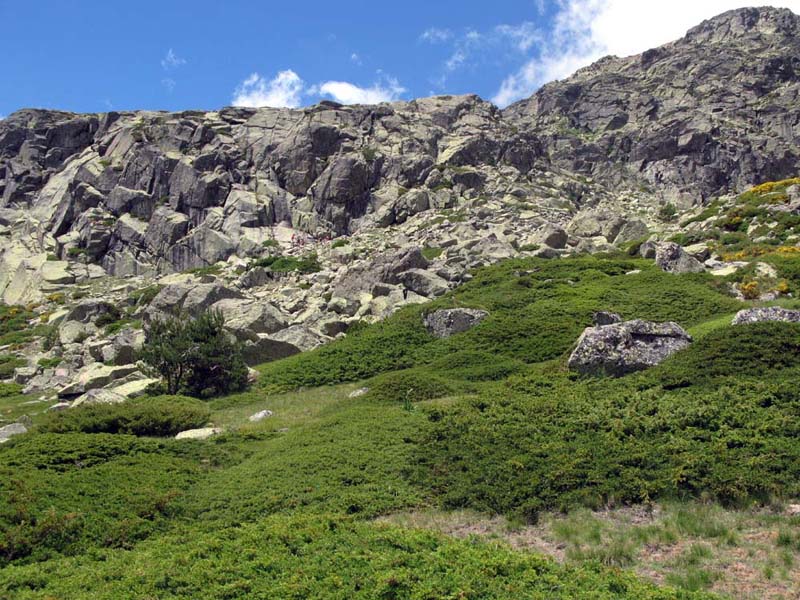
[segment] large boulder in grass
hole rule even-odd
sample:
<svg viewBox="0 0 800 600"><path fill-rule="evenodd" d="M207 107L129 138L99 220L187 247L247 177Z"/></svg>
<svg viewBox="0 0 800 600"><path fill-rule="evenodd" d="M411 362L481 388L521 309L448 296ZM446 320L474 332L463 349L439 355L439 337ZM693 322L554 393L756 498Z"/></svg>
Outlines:
<svg viewBox="0 0 800 600"><path fill-rule="evenodd" d="M762 307L742 310L737 313L732 321L732 325L744 324L762 322L789 322L796 323L800 322L800 310L792 310L779 307Z"/></svg>
<svg viewBox="0 0 800 600"><path fill-rule="evenodd" d="M446 338L452 335L466 331L477 325L487 317L489 313L483 310L463 308L457 308L455 309L440 309L424 316L423 320L425 326L429 333L438 338Z"/></svg>
<svg viewBox="0 0 800 600"><path fill-rule="evenodd" d="M0 427L0 444L4 443L8 441L14 436L23 434L27 433L28 429L24 424L20 423L14 423Z"/></svg>
<svg viewBox="0 0 800 600"><path fill-rule="evenodd" d="M577 342L577 346L569 358L568 365L571 370L588 375L608 375L616 377L655 366L674 353L691 345L692 339L686 331L674 322L656 323L640 320L634 320L586 328Z"/></svg>
<svg viewBox="0 0 800 600"><path fill-rule="evenodd" d="M674 273L695 273L702 272L706 269L703 264L684 250L680 245L670 242L663 242L655 245L655 263L664 271Z"/></svg>

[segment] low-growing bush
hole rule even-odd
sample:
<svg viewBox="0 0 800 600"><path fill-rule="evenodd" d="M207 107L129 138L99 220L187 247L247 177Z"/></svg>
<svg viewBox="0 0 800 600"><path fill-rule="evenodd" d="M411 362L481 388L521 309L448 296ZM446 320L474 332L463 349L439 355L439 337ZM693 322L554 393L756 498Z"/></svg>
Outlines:
<svg viewBox="0 0 800 600"><path fill-rule="evenodd" d="M0 357L0 379L6 379L11 378L14 374L14 370L19 367L23 367L27 365L27 361L23 358L12 354L2 354Z"/></svg>
<svg viewBox="0 0 800 600"><path fill-rule="evenodd" d="M724 327L711 332L695 342L685 351L675 354L656 369L647 373L647 377L668 388L688 387L729 377L761 376L770 371L800 367L800 324L776 322L764 322Z"/></svg>
<svg viewBox="0 0 800 600"><path fill-rule="evenodd" d="M39 427L40 431L54 433L78 432L83 433L106 433L161 437L174 435L181 431L204 426L210 418L210 410L203 401L179 396L158 396L130 400L119 404L99 404L86 406L52 414Z"/></svg>
<svg viewBox="0 0 800 600"><path fill-rule="evenodd" d="M424 369L410 369L408 370L392 372L377 376L366 384L369 389L369 398L382 401L397 403L416 402L430 400L447 396L454 391L453 385L443 378Z"/></svg>
<svg viewBox="0 0 800 600"><path fill-rule="evenodd" d="M433 361L429 366L431 370L451 378L472 381L488 381L504 379L523 370L526 365L522 361L482 351L467 350L446 355Z"/></svg>
<svg viewBox="0 0 800 600"><path fill-rule="evenodd" d="M14 383L0 383L0 398L6 398L14 396L21 394L23 387L22 385Z"/></svg>
<svg viewBox="0 0 800 600"><path fill-rule="evenodd" d="M44 369L49 369L57 367L62 361L61 357L53 357L51 358L42 358L38 360L37 364Z"/></svg>
<svg viewBox="0 0 800 600"><path fill-rule="evenodd" d="M250 263L247 268L264 267L274 272L289 273L287 272L314 273L321 270L321 266L315 254L311 254L301 257L276 255L260 258Z"/></svg>

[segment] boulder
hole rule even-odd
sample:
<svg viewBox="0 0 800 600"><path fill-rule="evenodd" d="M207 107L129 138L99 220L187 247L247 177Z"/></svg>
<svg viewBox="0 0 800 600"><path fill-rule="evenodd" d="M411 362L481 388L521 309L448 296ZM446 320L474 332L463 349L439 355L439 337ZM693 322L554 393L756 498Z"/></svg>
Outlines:
<svg viewBox="0 0 800 600"><path fill-rule="evenodd" d="M774 321L795 323L800 322L800 310L791 310L779 307L762 307L742 310L737 313L732 321L732 325L736 325L760 322L765 322Z"/></svg>
<svg viewBox="0 0 800 600"><path fill-rule="evenodd" d="M93 322L101 316L108 314L113 315L117 315L119 311L116 306L105 300L94 298L88 298L80 301L73 307L69 311L63 318L63 323L71 322L88 323Z"/></svg>
<svg viewBox="0 0 800 600"><path fill-rule="evenodd" d="M108 350L111 360L117 365L125 365L134 363L136 360L136 354L142 348L145 338L144 331L127 328L120 331L111 338Z"/></svg>
<svg viewBox="0 0 800 600"><path fill-rule="evenodd" d="M137 379L108 388L109 391L127 398L131 398L138 397L144 394L149 386L159 383L160 379L148 378L141 379Z"/></svg>
<svg viewBox="0 0 800 600"><path fill-rule="evenodd" d="M79 372L76 380L59 390L58 395L61 397L66 397L80 395L88 391L105 387L112 382L123 378L136 372L137 368L133 365L113 366L108 366L101 363L93 363Z"/></svg>
<svg viewBox="0 0 800 600"><path fill-rule="evenodd" d="M0 427L0 444L4 443L8 441L14 436L22 434L27 433L28 429L24 424L20 423L13 423L5 426Z"/></svg>
<svg viewBox="0 0 800 600"><path fill-rule="evenodd" d="M289 344L295 347L299 353L314 349L329 340L302 325L294 325L271 335L272 340Z"/></svg>
<svg viewBox="0 0 800 600"><path fill-rule="evenodd" d="M606 311L598 311L593 314L593 321L595 326L600 326L613 324L622 322L623 320L621 316L615 313L610 312Z"/></svg>
<svg viewBox="0 0 800 600"><path fill-rule="evenodd" d="M411 246L388 253L380 253L371 261L350 268L342 277L338 278L334 285L333 296L347 298L355 297L361 292L370 292L377 283L398 284L400 280L399 275L410 269L424 269L428 267L429 263L422 254L419 246Z"/></svg>
<svg viewBox="0 0 800 600"><path fill-rule="evenodd" d="M42 278L46 283L53 284L71 284L75 282L75 276L69 270L69 263L65 261L46 261L41 268L41 274Z"/></svg>
<svg viewBox="0 0 800 600"><path fill-rule="evenodd" d="M429 333L438 338L446 338L452 335L466 331L477 325L487 317L489 313L483 310L463 308L457 308L455 309L440 309L424 316L423 319L424 324Z"/></svg>
<svg viewBox="0 0 800 600"><path fill-rule="evenodd" d="M61 346L71 344L78 343L97 332L97 328L92 323L82 323L78 321L66 321L61 323L58 329L58 336Z"/></svg>
<svg viewBox="0 0 800 600"><path fill-rule="evenodd" d="M691 256L699 261L703 262L709 259L711 255L710 249L707 243L698 243L690 245L684 247L684 251Z"/></svg>
<svg viewBox="0 0 800 600"><path fill-rule="evenodd" d="M704 271L704 265L698 260L687 253L680 245L670 242L657 243L655 249L655 263L664 271L674 273L695 273Z"/></svg>
<svg viewBox="0 0 800 600"><path fill-rule="evenodd" d="M119 394L111 390L101 389L92 389L81 395L70 404L70 408L75 408L83 406L102 404L118 404L123 402L127 399L126 396Z"/></svg>
<svg viewBox="0 0 800 600"><path fill-rule="evenodd" d="M147 309L145 316L150 320L169 314L177 314L183 311L192 316L197 316L203 311L211 307L222 300L229 299L244 299L244 295L237 291L226 287L219 283L199 283L183 282L169 284L163 287L153 299Z"/></svg>
<svg viewBox="0 0 800 600"><path fill-rule="evenodd" d="M577 346L569 358L568 365L571 370L588 375L608 375L617 377L657 365L672 354L687 347L693 341L686 331L674 322L656 323L640 320L634 320L586 328L578 340Z"/></svg>
<svg viewBox="0 0 800 600"><path fill-rule="evenodd" d="M529 243L534 244L541 244L553 249L564 249L568 241L568 235L565 230L560 227L554 225L548 224L535 233L532 237Z"/></svg>
<svg viewBox="0 0 800 600"><path fill-rule="evenodd" d="M273 412L270 410L262 410L248 417L249 422L259 422L273 415Z"/></svg>
<svg viewBox="0 0 800 600"><path fill-rule="evenodd" d="M13 379L15 384L24 385L31 381L38 373L38 367L27 367L19 367L14 369Z"/></svg>
<svg viewBox="0 0 800 600"><path fill-rule="evenodd" d="M221 311L225 318L225 328L231 332L239 339L255 339L256 335L262 333L274 333L286 327L288 323L286 318L275 306L263 301L255 301L231 298L226 298L213 304L211 309Z"/></svg>
<svg viewBox="0 0 800 600"><path fill-rule="evenodd" d="M219 434L223 431L221 428L211 427L201 428L183 431L178 433L174 438L179 440L182 439L203 440Z"/></svg>
<svg viewBox="0 0 800 600"><path fill-rule="evenodd" d="M439 296L444 294L449 290L448 282L441 277L429 271L421 269L411 269L400 274L399 278L406 288L415 293L429 298Z"/></svg>
<svg viewBox="0 0 800 600"><path fill-rule="evenodd" d="M300 352L298 348L290 343L273 339L269 334L258 334L254 340L247 340L242 345L242 355L245 362L248 366L256 365L277 360L291 356Z"/></svg>

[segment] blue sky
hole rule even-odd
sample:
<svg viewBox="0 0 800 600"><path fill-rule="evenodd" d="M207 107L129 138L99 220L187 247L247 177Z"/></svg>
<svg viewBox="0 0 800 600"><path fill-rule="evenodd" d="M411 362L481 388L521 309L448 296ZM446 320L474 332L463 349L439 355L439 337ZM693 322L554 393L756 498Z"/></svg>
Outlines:
<svg viewBox="0 0 800 600"><path fill-rule="evenodd" d="M633 0L406 0L402 3L356 0L281 2L137 0L128 2L43 0L28 2L0 0L0 116L28 106L87 112L134 109L213 109L233 104L304 106L326 98L347 103L405 99L436 94L476 93L502 106L528 95L545 82L563 76L605 54L631 54L679 37L688 27L723 10L749 4L730 0L673 0L669 2ZM800 13L800 0L780 2Z"/></svg>

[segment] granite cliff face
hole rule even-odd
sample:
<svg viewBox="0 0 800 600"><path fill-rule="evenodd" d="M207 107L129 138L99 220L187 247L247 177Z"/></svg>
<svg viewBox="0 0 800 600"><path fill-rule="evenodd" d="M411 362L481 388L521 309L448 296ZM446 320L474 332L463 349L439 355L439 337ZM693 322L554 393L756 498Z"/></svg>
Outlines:
<svg viewBox="0 0 800 600"><path fill-rule="evenodd" d="M430 98L375 106L343 106L327 103L301 110L229 108L214 112L137 112L84 115L24 109L0 123L0 198L6 226L22 216L28 243L66 258L80 255L118 276L162 273L213 264L233 256L255 256L280 224L320 236L351 234L370 227L395 225L424 210L455 207L467 201L516 199L526 203L545 221L562 224L584 208L605 204L622 214L671 202L686 207L723 193L798 173L800 157L796 142L800 133L800 18L786 9L742 9L721 15L694 28L683 39L632 58L606 58L563 81L549 84L529 99L501 111L475 96Z"/></svg>
<svg viewBox="0 0 800 600"><path fill-rule="evenodd" d="M761 182L792 177L798 172L800 123L800 18L789 10L749 8L725 13L690 30L683 39L629 58L608 57L563 81L549 84L532 97L507 108L503 118L521 130L538 132L549 163L593 177L611 186L640 182L664 197L686 202L699 202L725 192L733 192Z"/></svg>

